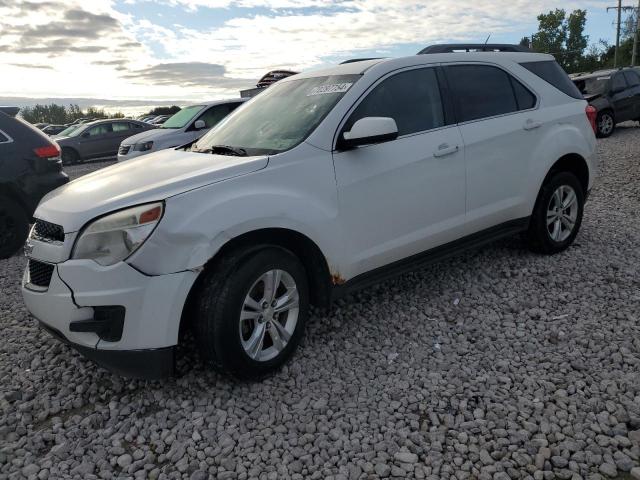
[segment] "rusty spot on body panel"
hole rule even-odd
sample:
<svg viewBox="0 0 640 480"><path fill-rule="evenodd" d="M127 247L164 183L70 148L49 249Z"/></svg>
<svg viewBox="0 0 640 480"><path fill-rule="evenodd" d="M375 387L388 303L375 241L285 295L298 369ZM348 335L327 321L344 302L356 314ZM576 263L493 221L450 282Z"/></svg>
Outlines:
<svg viewBox="0 0 640 480"><path fill-rule="evenodd" d="M332 283L335 285L341 285L345 283L347 281L338 274L332 274L331 279L332 277Z"/></svg>

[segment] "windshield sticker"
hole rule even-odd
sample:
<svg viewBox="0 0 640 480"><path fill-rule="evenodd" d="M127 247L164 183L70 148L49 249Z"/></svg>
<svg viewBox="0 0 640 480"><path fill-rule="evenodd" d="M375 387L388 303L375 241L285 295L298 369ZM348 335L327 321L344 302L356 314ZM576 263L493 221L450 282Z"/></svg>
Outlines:
<svg viewBox="0 0 640 480"><path fill-rule="evenodd" d="M346 92L352 85L354 83L342 83L336 84L323 85L315 87L311 89L307 96L311 96Z"/></svg>

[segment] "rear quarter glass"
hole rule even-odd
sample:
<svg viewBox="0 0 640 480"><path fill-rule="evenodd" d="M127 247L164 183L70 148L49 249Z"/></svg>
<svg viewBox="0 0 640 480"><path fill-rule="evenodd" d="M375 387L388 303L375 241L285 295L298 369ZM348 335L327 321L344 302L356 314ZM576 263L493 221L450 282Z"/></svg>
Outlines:
<svg viewBox="0 0 640 480"><path fill-rule="evenodd" d="M554 60L547 60L543 61L527 62L520 63L520 65L559 90L569 96L576 99L583 99L583 96L577 87L558 63Z"/></svg>

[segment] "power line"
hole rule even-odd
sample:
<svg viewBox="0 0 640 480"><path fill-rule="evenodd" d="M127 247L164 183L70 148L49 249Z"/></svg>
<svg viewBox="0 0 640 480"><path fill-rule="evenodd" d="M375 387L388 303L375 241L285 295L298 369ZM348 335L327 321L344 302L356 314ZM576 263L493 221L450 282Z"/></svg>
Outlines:
<svg viewBox="0 0 640 480"><path fill-rule="evenodd" d="M621 18L622 10L626 11L633 10L637 7L629 6L622 6L622 0L618 0L618 5L613 7L607 7L607 12L610 10L617 10L616 38L616 45L614 55L614 68L618 66L618 55L620 43Z"/></svg>

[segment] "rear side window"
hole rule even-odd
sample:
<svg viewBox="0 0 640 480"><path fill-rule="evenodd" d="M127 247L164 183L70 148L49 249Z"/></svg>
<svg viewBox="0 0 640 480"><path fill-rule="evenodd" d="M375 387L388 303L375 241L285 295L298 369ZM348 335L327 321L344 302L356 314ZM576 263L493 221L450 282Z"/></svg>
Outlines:
<svg viewBox="0 0 640 480"><path fill-rule="evenodd" d="M627 84L623 75L623 74L619 73L614 76L612 80L612 85L611 90L616 91L623 90L627 88Z"/></svg>
<svg viewBox="0 0 640 480"><path fill-rule="evenodd" d="M344 130L348 132L356 121L366 117L391 117L396 121L399 136L425 131L445 125L443 106L436 73L434 68L421 68L398 73L384 80L374 88L358 106L345 125Z"/></svg>
<svg viewBox="0 0 640 480"><path fill-rule="evenodd" d="M518 106L518 110L525 110L530 109L534 107L536 103L536 98L532 92L530 91L516 79L510 76L510 78Z"/></svg>
<svg viewBox="0 0 640 480"><path fill-rule="evenodd" d="M635 86L640 85L640 78L636 72L632 71L625 71L624 74L626 80L630 87L631 86Z"/></svg>
<svg viewBox="0 0 640 480"><path fill-rule="evenodd" d="M456 110L458 122L463 122L510 113L519 110L515 92L509 75L504 71L496 67L481 65L455 65L446 67L447 76L456 104ZM523 98L523 103L527 105L531 101ZM522 91L523 97L527 97Z"/></svg>
<svg viewBox="0 0 640 480"><path fill-rule="evenodd" d="M120 132L127 131L131 128L130 127L128 122L117 122L112 124L113 132Z"/></svg>
<svg viewBox="0 0 640 480"><path fill-rule="evenodd" d="M583 99L583 97L581 93L562 68L556 61L552 60L546 61L526 62L519 64L522 66L556 88L572 98Z"/></svg>

